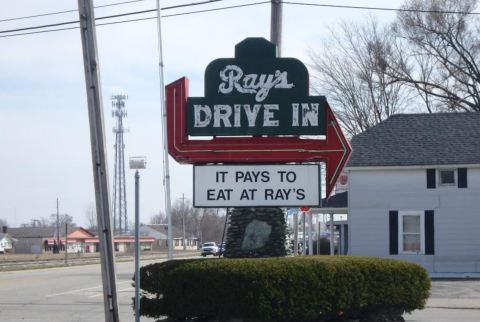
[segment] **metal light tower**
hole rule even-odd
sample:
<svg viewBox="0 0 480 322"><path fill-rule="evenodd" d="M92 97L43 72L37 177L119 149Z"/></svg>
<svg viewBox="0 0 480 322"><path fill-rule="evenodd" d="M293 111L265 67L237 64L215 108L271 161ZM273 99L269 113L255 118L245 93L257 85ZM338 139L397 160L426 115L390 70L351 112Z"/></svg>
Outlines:
<svg viewBox="0 0 480 322"><path fill-rule="evenodd" d="M113 107L112 116L117 120L116 125L113 129L113 131L116 135L115 146L114 178L113 189L113 220L114 232L121 235L127 233L128 226L127 209L126 192L125 169L124 155L125 147L123 134L128 131L123 124L123 119L128 115L125 106L125 102L128 98L126 95L120 94L111 96L112 102L112 109Z"/></svg>

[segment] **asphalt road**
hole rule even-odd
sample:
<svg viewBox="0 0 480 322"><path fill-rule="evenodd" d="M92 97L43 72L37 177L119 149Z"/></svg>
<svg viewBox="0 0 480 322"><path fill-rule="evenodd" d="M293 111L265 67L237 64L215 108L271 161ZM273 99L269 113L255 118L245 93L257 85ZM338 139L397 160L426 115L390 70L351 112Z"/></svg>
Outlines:
<svg viewBox="0 0 480 322"><path fill-rule="evenodd" d="M5 272L0 272L0 321L9 322L23 321L34 322L64 322L68 321L77 322L95 322L104 321L103 293L102 288L100 264L82 266ZM134 272L133 262L117 263L117 286L119 302L119 312L121 321L134 321L134 316L131 304L134 291L131 280ZM142 317L141 321L152 322L155 320ZM141 262L142 266L154 261Z"/></svg>
<svg viewBox="0 0 480 322"><path fill-rule="evenodd" d="M4 272L0 272L0 321L11 322L23 321L32 322L64 322L68 321L77 322L95 322L104 321L103 299L100 264L81 266ZM403 315L406 321L455 321L459 322L468 321L480 321L480 280L457 280L451 281L441 280L432 282L432 294L428 301L426 309ZM121 322L134 321L134 316L131 304L134 293L131 280L134 271L133 262L117 263L117 285L119 300L119 310ZM151 322L155 320L142 317L140 321ZM142 261L142 266L155 261Z"/></svg>

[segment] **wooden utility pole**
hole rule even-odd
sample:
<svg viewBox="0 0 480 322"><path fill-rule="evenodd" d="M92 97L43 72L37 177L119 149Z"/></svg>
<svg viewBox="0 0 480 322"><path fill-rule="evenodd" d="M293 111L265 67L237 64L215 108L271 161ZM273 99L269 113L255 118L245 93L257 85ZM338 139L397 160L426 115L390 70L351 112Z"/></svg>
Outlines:
<svg viewBox="0 0 480 322"><path fill-rule="evenodd" d="M99 242L100 250L101 265L104 301L105 319L106 322L119 322L114 253L111 225L110 202L108 187L108 173L105 149L105 143L103 109L101 93L99 65L96 42L95 20L92 0L78 0L80 26L88 103L88 108L94 180Z"/></svg>
<svg viewBox="0 0 480 322"><path fill-rule="evenodd" d="M281 49L282 27L282 9L283 5L281 0L271 0L271 22L270 41L276 45L277 45L277 57L281 57Z"/></svg>

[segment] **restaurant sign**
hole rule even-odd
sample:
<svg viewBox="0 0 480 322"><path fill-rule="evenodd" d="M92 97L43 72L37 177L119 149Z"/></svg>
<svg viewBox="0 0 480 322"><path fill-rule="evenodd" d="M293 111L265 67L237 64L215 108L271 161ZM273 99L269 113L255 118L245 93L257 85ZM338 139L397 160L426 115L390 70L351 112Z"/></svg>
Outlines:
<svg viewBox="0 0 480 322"><path fill-rule="evenodd" d="M307 69L302 62L294 58L276 58L276 46L263 38L247 38L235 47L235 58L222 58L212 61L207 67L205 73L205 97L188 97L187 102L187 130L189 136L234 136L257 135L325 135L326 127L326 101L324 96L309 96L309 77Z"/></svg>

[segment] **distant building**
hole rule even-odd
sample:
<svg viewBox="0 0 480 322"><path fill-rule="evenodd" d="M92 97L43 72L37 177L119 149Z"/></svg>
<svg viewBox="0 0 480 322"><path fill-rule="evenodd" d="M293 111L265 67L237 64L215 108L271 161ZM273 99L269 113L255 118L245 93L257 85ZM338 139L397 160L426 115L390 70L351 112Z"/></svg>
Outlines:
<svg viewBox="0 0 480 322"><path fill-rule="evenodd" d="M15 240L7 233L0 233L0 253L11 252L13 251L13 245Z"/></svg>
<svg viewBox="0 0 480 322"><path fill-rule="evenodd" d="M163 250L167 248L168 244L168 225L164 224L159 224L143 225L143 223L140 227L140 235L145 236L154 237L155 241L153 247L154 250ZM173 244L173 250L183 250L183 229L173 226L172 232ZM199 247L199 241L197 237L193 236L185 236L186 250L197 250Z"/></svg>
<svg viewBox="0 0 480 322"><path fill-rule="evenodd" d="M58 244L56 231L56 227L23 227L19 228L9 228L10 235L15 238L14 248L16 253L32 253L36 254L53 252L54 246ZM99 252L99 241L98 237L89 231L81 227L75 227L68 231L67 236L60 234L59 241L59 251L64 252L67 244L67 252L72 253L92 253ZM113 240L115 251L120 252L134 252L135 236L115 236ZM140 246L142 251L151 251L156 238L144 236L140 236Z"/></svg>
<svg viewBox="0 0 480 322"><path fill-rule="evenodd" d="M16 239L15 246L14 244L15 253L30 253L39 254L43 252L50 252L53 250L53 246L57 244L56 243L57 232L55 227L22 227L18 228L9 228L8 232L12 237Z"/></svg>

